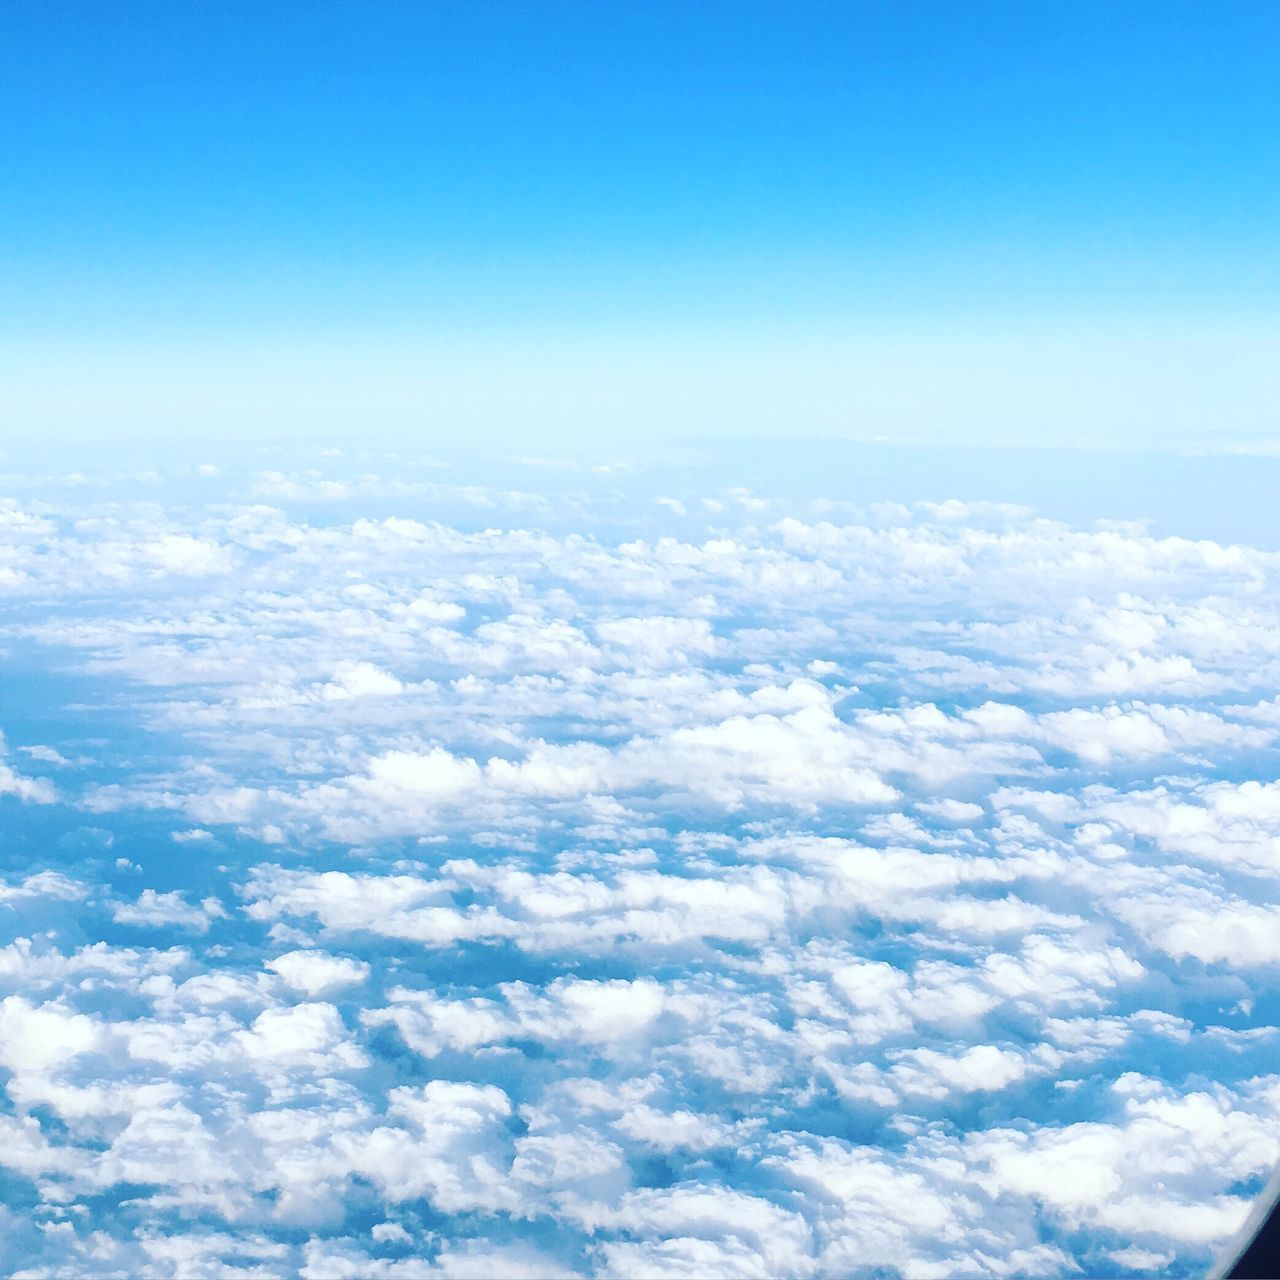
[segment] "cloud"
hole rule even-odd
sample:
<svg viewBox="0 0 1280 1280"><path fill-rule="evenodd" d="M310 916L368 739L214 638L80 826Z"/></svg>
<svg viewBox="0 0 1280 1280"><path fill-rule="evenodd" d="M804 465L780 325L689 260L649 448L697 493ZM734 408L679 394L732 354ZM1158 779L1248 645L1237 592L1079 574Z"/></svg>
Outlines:
<svg viewBox="0 0 1280 1280"><path fill-rule="evenodd" d="M47 805L55 802L57 794L53 785L49 780L41 778L31 778L17 772L0 757L0 797L12 796L24 802ZM2 756L4 745L3 738L0 738L0 756Z"/></svg>
<svg viewBox="0 0 1280 1280"><path fill-rule="evenodd" d="M1279 560L1273 552L1158 536L1134 524L1075 528L1005 505L800 503L740 490L648 492L646 472L569 471L573 492L529 494L369 458L279 459L201 477L203 508L157 472L139 504L107 480L0 508L0 583L31 685L14 684L12 730L42 743L0 759L8 869L0 888L0 1157L21 1211L0 1214L8 1268L19 1274L465 1276L850 1274L868 1266L915 1277L1201 1268L1239 1221L1277 1152L1277 1039L1269 1001L1280 933ZM53 784L25 774L35 763L74 765Z"/></svg>
<svg viewBox="0 0 1280 1280"><path fill-rule="evenodd" d="M201 934L207 932L213 919L226 915L221 903L215 898L207 898L197 906L190 905L181 893L176 891L161 893L151 889L144 889L134 903L118 903L113 910L113 919L119 923L143 927L160 928L171 926L189 929Z"/></svg>
<svg viewBox="0 0 1280 1280"><path fill-rule="evenodd" d="M268 968L274 970L291 987L312 997L363 982L369 975L370 967L367 963L343 957L336 957L319 950L300 950L282 954L266 962Z"/></svg>

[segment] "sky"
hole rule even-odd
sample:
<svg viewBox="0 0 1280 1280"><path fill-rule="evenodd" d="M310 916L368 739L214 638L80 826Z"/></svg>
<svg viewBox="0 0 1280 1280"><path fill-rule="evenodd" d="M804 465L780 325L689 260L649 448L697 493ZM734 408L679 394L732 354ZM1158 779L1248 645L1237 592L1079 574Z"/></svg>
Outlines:
<svg viewBox="0 0 1280 1280"><path fill-rule="evenodd" d="M82 1276L419 1280L708 1277L1194 1276L1221 1255L1280 1156L1280 429L1280 148L1275 5L1087 4L28 3L0 3L0 1272L27 1280Z"/></svg>
<svg viewBox="0 0 1280 1280"><path fill-rule="evenodd" d="M344 4L104 5L14 1L0 19L0 170L6 175L0 217L4 431L39 439L341 435L354 422L392 439L432 442L456 436L569 444L607 434L642 442L692 434L1003 444L1048 442L1157 448L1266 443L1275 437L1280 130L1272 60L1280 17L1266 4L862 4Z"/></svg>

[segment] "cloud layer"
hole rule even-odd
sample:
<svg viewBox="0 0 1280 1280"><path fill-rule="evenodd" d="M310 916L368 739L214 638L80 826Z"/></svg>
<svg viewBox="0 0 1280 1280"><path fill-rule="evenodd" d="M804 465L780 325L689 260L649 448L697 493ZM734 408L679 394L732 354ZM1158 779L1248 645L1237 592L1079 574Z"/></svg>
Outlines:
<svg viewBox="0 0 1280 1280"><path fill-rule="evenodd" d="M0 771L0 1041L4 1267L20 1275L615 1276L1182 1274L1197 1271L1234 1230L1280 1151L1276 980L1280 964L1280 555L1109 524L1073 529L1018 508L951 502L869 508L782 502L739 491L672 495L596 473L571 492L530 492L330 471L224 475L156 478L136 501L120 477L64 507L52 481L0 503L0 578L7 680Z"/></svg>

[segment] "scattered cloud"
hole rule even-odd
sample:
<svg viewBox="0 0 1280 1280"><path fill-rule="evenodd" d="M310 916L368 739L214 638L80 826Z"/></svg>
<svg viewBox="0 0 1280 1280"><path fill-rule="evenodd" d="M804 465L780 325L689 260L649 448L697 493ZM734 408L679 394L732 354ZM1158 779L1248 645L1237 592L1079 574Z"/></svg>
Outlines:
<svg viewBox="0 0 1280 1280"><path fill-rule="evenodd" d="M1113 523L1076 529L1006 504L794 504L745 490L645 492L643 469L536 468L576 486L554 496L374 470L337 456L252 474L202 465L198 508L150 474L142 503L83 477L0 503L0 599L23 664L2 711L22 747L0 747L6 871L0 883L0 1160L16 1196L0 1214L0 1257L14 1274L473 1276L845 1275L867 1266L911 1276L1193 1271L1234 1231L1280 1150L1273 989L1280 958L1280 556Z"/></svg>

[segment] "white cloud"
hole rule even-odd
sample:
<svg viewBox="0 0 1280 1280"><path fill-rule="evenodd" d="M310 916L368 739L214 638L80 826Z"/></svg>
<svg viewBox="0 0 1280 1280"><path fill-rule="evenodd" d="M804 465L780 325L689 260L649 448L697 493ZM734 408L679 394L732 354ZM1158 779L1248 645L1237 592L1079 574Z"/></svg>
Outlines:
<svg viewBox="0 0 1280 1280"><path fill-rule="evenodd" d="M17 884L0 883L0 902L13 902L28 898L49 897L65 900L72 900L85 897L89 891L85 885L69 878L57 871L45 870L29 875Z"/></svg>
<svg viewBox="0 0 1280 1280"><path fill-rule="evenodd" d="M113 909L113 918L119 923L156 928L172 926L193 930L202 934L208 931L212 920L227 914L217 898L206 898L197 907L188 903L182 893L177 891L161 892L145 888L134 903L117 903Z"/></svg>
<svg viewBox="0 0 1280 1280"><path fill-rule="evenodd" d="M275 971L291 987L313 997L359 983L366 979L370 971L369 963L336 956L317 950L298 950L280 955L266 962L266 967Z"/></svg>
<svg viewBox="0 0 1280 1280"><path fill-rule="evenodd" d="M1101 1273L1118 1266L1196 1269L1236 1224L1275 1150L1278 1097L1267 989L1280 935L1280 720L1269 700L1280 677L1280 558L1118 524L1077 530L1001 504L787 504L743 489L627 497L645 479L578 468L564 498L479 486L401 458L389 468L351 459L278 459L205 477L220 506L168 503L165 475L148 476L145 506L77 481L72 502L0 503L0 587L13 609L6 639L46 671L73 724L18 701L28 762L94 764L48 784L0 763L11 869L0 889L0 1055L8 1072L0 1157L34 1210L0 1218L25 1273L362 1276L847 1274L869 1265L921 1276Z"/></svg>
<svg viewBox="0 0 1280 1280"><path fill-rule="evenodd" d="M55 789L52 783L46 779L27 777L17 772L0 759L0 797L8 795L23 801L39 804L53 804L57 798Z"/></svg>

